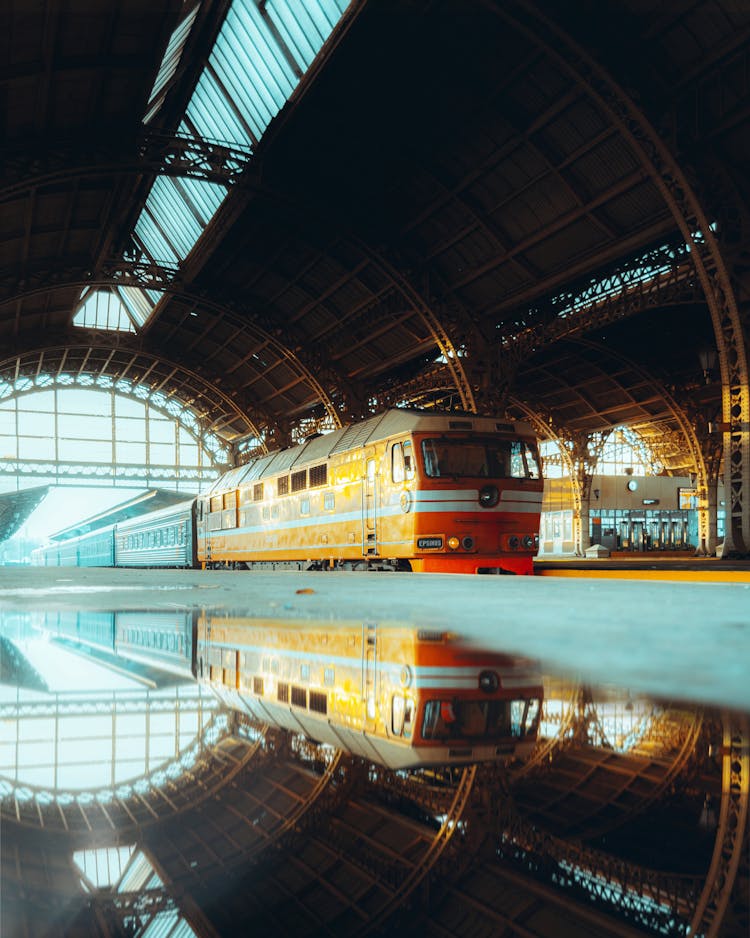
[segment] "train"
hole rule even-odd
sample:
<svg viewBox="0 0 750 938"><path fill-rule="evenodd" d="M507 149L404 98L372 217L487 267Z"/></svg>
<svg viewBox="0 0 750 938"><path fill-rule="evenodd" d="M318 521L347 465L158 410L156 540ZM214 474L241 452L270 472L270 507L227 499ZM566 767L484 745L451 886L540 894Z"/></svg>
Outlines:
<svg viewBox="0 0 750 938"><path fill-rule="evenodd" d="M533 573L533 558L538 549L543 484L536 438L529 424L482 416L392 408L381 414L329 433L313 435L301 444L256 457L225 472L206 493L179 504L36 549L31 557L34 564L51 565L257 569L368 569L455 573Z"/></svg>
<svg viewBox="0 0 750 938"><path fill-rule="evenodd" d="M44 614L43 631L94 649L208 685L225 706L256 721L331 746L393 770L525 760L537 743L544 691L540 667L535 660L477 646L451 632L388 622L361 621L323 622L251 617L240 612L195 609L170 611L62 612Z"/></svg>

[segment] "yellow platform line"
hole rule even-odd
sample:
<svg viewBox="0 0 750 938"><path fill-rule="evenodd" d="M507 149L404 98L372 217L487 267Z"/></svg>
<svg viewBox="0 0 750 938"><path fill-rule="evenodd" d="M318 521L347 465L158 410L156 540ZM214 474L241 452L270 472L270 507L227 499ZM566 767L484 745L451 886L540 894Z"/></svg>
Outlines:
<svg viewBox="0 0 750 938"><path fill-rule="evenodd" d="M641 579L673 581L750 583L750 570L673 570L635 569L605 569L592 567L591 569L535 569L535 576L542 576L590 578Z"/></svg>

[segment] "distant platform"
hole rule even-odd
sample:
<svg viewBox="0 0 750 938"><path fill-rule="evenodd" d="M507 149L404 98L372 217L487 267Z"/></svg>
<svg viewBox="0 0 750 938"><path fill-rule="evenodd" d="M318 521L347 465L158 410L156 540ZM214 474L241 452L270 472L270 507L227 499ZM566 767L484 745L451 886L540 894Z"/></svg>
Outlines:
<svg viewBox="0 0 750 938"><path fill-rule="evenodd" d="M537 576L652 579L657 580L705 582L750 582L750 560L723 560L712 557L697 557L692 553L666 554L633 554L617 553L607 558L547 558L534 560L534 571Z"/></svg>

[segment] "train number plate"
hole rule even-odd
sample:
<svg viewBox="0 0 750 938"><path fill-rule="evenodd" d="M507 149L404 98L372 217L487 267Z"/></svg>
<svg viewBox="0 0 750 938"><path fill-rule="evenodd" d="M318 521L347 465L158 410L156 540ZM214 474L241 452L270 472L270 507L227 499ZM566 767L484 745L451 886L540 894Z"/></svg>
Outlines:
<svg viewBox="0 0 750 938"><path fill-rule="evenodd" d="M417 547L420 549L440 549L443 545L443 537L422 537L417 539Z"/></svg>

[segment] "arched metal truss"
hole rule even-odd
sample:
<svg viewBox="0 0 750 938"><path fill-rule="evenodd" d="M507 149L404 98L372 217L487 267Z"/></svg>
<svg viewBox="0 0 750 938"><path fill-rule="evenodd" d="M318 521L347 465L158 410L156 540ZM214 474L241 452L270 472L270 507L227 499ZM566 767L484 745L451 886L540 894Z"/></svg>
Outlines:
<svg viewBox="0 0 750 938"><path fill-rule="evenodd" d="M115 347L101 343L101 337L95 331L87 334L88 342L82 343L75 334L58 338L59 344L28 350L0 362L0 400L55 387L90 387L111 389L120 394L144 401L169 418L176 420L195 436L208 435L235 437L251 433L262 439L263 433L238 403L209 380L182 365L144 350L139 341L122 336ZM186 410L195 417L195 421L186 419ZM169 402L176 402L181 406L174 406Z"/></svg>
<svg viewBox="0 0 750 938"><path fill-rule="evenodd" d="M715 517L711 519L709 509L712 504L715 510L716 499L709 496L710 478L704 449L698 436L696 428L686 412L667 388L636 362L619 353L607 350L616 360L627 365L645 381L649 382L663 399L672 417L678 426L683 438L690 462L695 469L698 499L698 535L699 539L698 552L702 554L712 553L715 548ZM583 339L575 339L575 344L595 350L603 350L599 344Z"/></svg>
<svg viewBox="0 0 750 938"><path fill-rule="evenodd" d="M84 151L65 140L42 151L36 150L31 161L28 147L16 147L14 151L4 153L0 165L0 177L6 181L0 188L0 204L25 195L35 189L87 178L149 174L198 179L231 187L241 181L252 155L252 150L204 139L181 132L173 135L145 128L135 141L99 141Z"/></svg>
<svg viewBox="0 0 750 938"><path fill-rule="evenodd" d="M608 73L590 54L529 0L516 0L511 4L500 4L487 0L493 10L533 44L541 46L562 71L587 90L627 141L661 194L691 253L710 313L716 339L722 376L723 420L727 428L724 433L725 467L725 486L728 497L725 553L745 552L750 546L750 387L743 326L728 269L705 209L682 169L645 115Z"/></svg>
<svg viewBox="0 0 750 938"><path fill-rule="evenodd" d="M376 252L357 239L354 243L367 255L373 265L381 270L384 276L391 281L420 315L427 326L444 360L447 369L460 398L462 409L468 412L477 412L477 405L473 390L457 348L450 336L445 325L422 295L411 282L407 276L398 269L380 253Z"/></svg>
<svg viewBox="0 0 750 938"><path fill-rule="evenodd" d="M545 302L536 304L535 318L542 318L524 329L500 336L501 356L509 355L514 360L525 357L558 340L601 328L647 310L706 301L697 277L691 254L683 243L673 245L667 244L646 251L589 280L586 284L560 292Z"/></svg>
<svg viewBox="0 0 750 938"><path fill-rule="evenodd" d="M47 267L28 272L20 279L14 272L5 277L0 276L0 306L62 287L130 286L146 290L156 290L195 307L208 310L224 318L240 332L253 335L256 339L274 350L279 358L286 361L312 389L337 427L343 425L336 403L318 378L318 373L343 386L344 380L334 375L322 356L307 355L292 336L286 334L281 325L270 317L261 317L254 312L245 313L234 305L216 300L203 293L185 288L180 279L180 269L156 263L150 259L140 256L133 260L112 259L102 263L97 273L87 269L83 266ZM148 323L139 335L146 337L149 331Z"/></svg>

